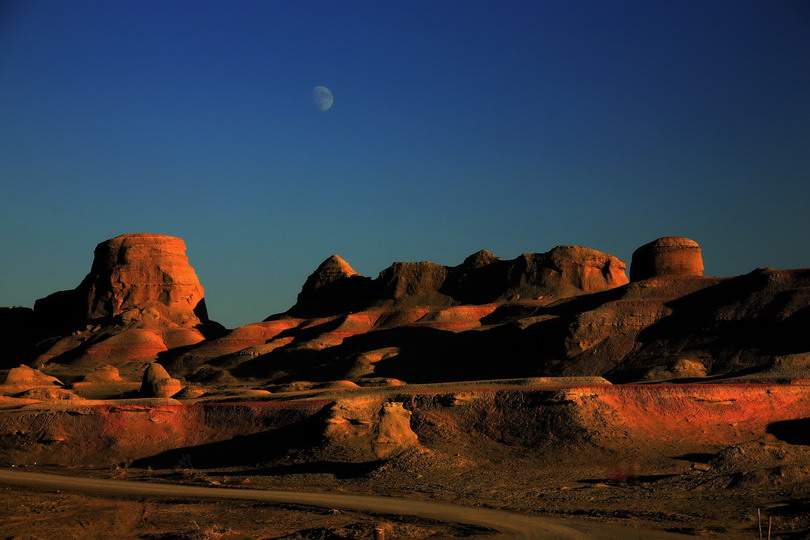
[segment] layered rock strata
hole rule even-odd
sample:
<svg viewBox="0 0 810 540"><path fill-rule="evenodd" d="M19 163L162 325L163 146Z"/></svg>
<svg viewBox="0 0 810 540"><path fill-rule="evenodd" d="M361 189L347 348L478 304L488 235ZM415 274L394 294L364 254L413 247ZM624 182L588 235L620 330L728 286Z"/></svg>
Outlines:
<svg viewBox="0 0 810 540"><path fill-rule="evenodd" d="M41 338L52 338L43 341L33 361L34 365L40 366L58 357L62 363L97 365L103 363L118 365L135 361L152 362L160 352L177 347L192 345L219 331L220 327L208 319L203 288L185 253L185 244L182 239L158 234L129 234L119 236L98 244L90 272L75 290L58 292L37 301L34 308L34 316Z"/></svg>
<svg viewBox="0 0 810 540"><path fill-rule="evenodd" d="M125 234L98 244L90 272L75 290L55 293L35 303L34 313L43 321L59 326L141 322L147 324L170 323L188 328L196 327L208 321L203 288L188 261L185 244L182 239L164 235L150 234Z"/></svg>
<svg viewBox="0 0 810 540"><path fill-rule="evenodd" d="M679 237L663 237L640 247L633 253L630 272L630 281L637 281L656 277L669 276L702 276L704 268L701 249L697 242L690 239Z"/></svg>
<svg viewBox="0 0 810 540"><path fill-rule="evenodd" d="M144 373L140 393L144 397L150 397L163 398L170 397L181 391L182 387L182 383L177 379L171 377L164 367L157 363L153 363L148 365Z"/></svg>

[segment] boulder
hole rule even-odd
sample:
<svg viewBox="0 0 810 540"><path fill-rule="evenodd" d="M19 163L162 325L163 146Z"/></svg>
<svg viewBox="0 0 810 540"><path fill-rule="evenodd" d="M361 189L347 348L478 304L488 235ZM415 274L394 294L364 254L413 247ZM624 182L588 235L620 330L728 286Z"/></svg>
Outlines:
<svg viewBox="0 0 810 540"><path fill-rule="evenodd" d="M630 277L631 281L638 281L652 278L670 276L702 276L704 271L701 249L697 242L690 239L679 237L663 237L640 247L633 253L631 262Z"/></svg>
<svg viewBox="0 0 810 540"><path fill-rule="evenodd" d="M182 388L182 384L180 380L172 378L163 366L156 363L152 363L147 366L144 372L140 393L144 397L170 397L180 392Z"/></svg>

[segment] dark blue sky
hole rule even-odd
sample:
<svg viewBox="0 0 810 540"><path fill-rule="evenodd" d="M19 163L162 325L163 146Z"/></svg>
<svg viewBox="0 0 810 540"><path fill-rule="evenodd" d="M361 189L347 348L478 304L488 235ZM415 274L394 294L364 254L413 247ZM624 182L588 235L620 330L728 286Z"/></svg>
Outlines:
<svg viewBox="0 0 810 540"><path fill-rule="evenodd" d="M153 232L182 237L206 291L211 316L230 326L256 321L290 306L307 275L328 255L338 252L363 274L374 276L393 261L429 260L452 266L483 247L506 259L564 244L586 245L628 260L635 247L661 236L684 235L702 243L708 275L735 275L766 266L786 268L810 265L810 1L654 0L483 2L90 1L0 0L0 305L28 305L53 291L75 287L89 270L95 244L122 233ZM309 96L315 85L329 86L335 97L333 108L320 113Z"/></svg>

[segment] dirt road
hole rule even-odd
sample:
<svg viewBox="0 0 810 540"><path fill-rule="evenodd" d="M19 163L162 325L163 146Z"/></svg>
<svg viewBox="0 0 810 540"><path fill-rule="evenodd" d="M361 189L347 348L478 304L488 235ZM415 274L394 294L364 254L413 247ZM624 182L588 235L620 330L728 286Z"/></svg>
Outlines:
<svg viewBox="0 0 810 540"><path fill-rule="evenodd" d="M162 497L242 499L348 509L379 514L414 516L439 521L476 525L499 531L498 537L584 539L590 538L609 539L685 539L689 536L581 521L545 518L490 509L460 506L443 503L388 497L309 492L297 492L206 487L78 477L0 469L0 483L39 489L78 491L87 493L131 497Z"/></svg>

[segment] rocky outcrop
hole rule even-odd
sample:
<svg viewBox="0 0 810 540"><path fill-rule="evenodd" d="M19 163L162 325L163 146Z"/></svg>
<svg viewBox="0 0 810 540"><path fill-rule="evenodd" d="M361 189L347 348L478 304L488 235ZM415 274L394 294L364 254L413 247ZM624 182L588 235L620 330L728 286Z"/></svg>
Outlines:
<svg viewBox="0 0 810 540"><path fill-rule="evenodd" d="M326 260L307 280L298 298L298 302L284 315L298 317L322 317L352 312L372 307L401 308L420 306L451 306L544 298L557 299L614 288L626 284L625 264L614 256L580 246L559 246L546 253L524 254L513 260L501 260L488 251L482 250L470 256L459 266L449 267L429 262L397 262L385 269L373 280L359 275L344 261L335 255Z"/></svg>
<svg viewBox="0 0 810 540"><path fill-rule="evenodd" d="M344 260L337 255L332 255L323 262L307 279L298 297L296 305L288 311L289 315L297 317L316 317L327 316L334 313L347 313L359 309L364 303L369 294L372 280L359 274Z"/></svg>
<svg viewBox="0 0 810 540"><path fill-rule="evenodd" d="M221 326L209 320L205 306L203 289L185 254L185 243L179 238L154 234L126 234L98 244L90 272L75 290L58 292L37 301L33 310L39 343L30 364L40 367L55 359L50 369L61 375L61 369L71 369L68 365L90 367L104 363L120 367L130 361L154 361L159 353L174 348L189 346L225 332Z"/></svg>
<svg viewBox="0 0 810 540"><path fill-rule="evenodd" d="M90 272L75 290L55 293L36 302L34 310L40 321L58 330L90 324L126 324L141 323L147 326L172 324L187 328L199 327L208 321L203 289L185 254L185 244L182 239L158 234L127 234L102 242L96 247L94 260Z"/></svg>
<svg viewBox="0 0 810 540"><path fill-rule="evenodd" d="M73 391L60 388L33 388L14 395L15 398L26 399L33 399L33 400L50 402L51 401L71 401L82 400L82 398Z"/></svg>
<svg viewBox="0 0 810 540"><path fill-rule="evenodd" d="M121 382L122 380L118 369L111 365L104 364L97 367L84 376L83 382L90 383L112 383Z"/></svg>
<svg viewBox="0 0 810 540"><path fill-rule="evenodd" d="M20 365L5 372L5 376L0 383L0 394L17 394L24 391L37 388L61 388L63 385L61 381L38 370L25 365Z"/></svg>
<svg viewBox="0 0 810 540"><path fill-rule="evenodd" d="M148 365L144 372L140 393L144 397L155 397L160 398L171 397L181 391L182 387L182 383L177 379L171 377L164 367L157 363L153 363Z"/></svg>
<svg viewBox="0 0 810 540"><path fill-rule="evenodd" d="M633 253L630 272L630 281L635 281L664 276L702 276L704 268L700 246L695 241L680 237L663 237L640 247Z"/></svg>
<svg viewBox="0 0 810 540"><path fill-rule="evenodd" d="M203 388L195 385L188 385L177 393L173 395L174 399L183 400L195 399L204 395L207 391Z"/></svg>
<svg viewBox="0 0 810 540"><path fill-rule="evenodd" d="M452 303L452 298L444 290L450 272L450 268L430 262L397 262L382 271L376 281L376 296L371 303L382 304L395 304L400 306L419 305L446 305Z"/></svg>
<svg viewBox="0 0 810 540"><path fill-rule="evenodd" d="M402 402L381 402L377 399L369 398L339 400L328 409L326 416L326 423L323 434L325 443L330 450L338 455L354 460L372 460L389 459L418 446L418 437L410 425L411 412L403 407Z"/></svg>

